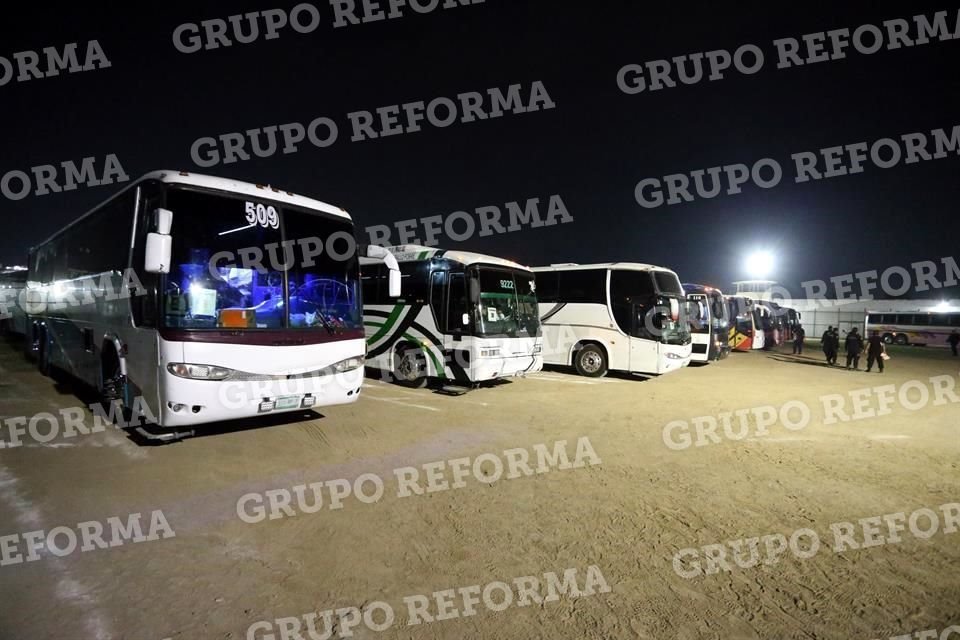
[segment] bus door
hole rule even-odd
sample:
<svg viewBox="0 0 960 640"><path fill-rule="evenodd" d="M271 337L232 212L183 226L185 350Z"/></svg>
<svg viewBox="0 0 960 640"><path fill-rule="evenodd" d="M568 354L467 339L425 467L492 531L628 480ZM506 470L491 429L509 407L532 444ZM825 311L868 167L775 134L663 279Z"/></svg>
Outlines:
<svg viewBox="0 0 960 640"><path fill-rule="evenodd" d="M469 305L464 273L453 273L446 271L434 271L431 276L431 304L436 320L439 337L442 341L441 347L447 371L443 374L452 373L455 381L466 382L473 378L471 369L473 360L470 356L472 343L471 336L471 317L468 311Z"/></svg>
<svg viewBox="0 0 960 640"><path fill-rule="evenodd" d="M153 210L163 205L163 191L156 185L148 183L140 187L133 248L130 253L132 270L137 274L143 289L128 291L132 325L122 331L120 337L128 353L125 360L129 396L126 401L132 403L136 396L141 396L155 417L159 418L161 409L159 402L159 371L166 366L159 351L159 314L158 301L162 296L159 287L161 279L157 274L148 274L144 270L146 235L153 230ZM181 217L181 230L188 223ZM177 223L175 212L174 229Z"/></svg>
<svg viewBox="0 0 960 640"><path fill-rule="evenodd" d="M657 336L657 321L654 316L655 312L650 304L638 303L632 303L632 311L633 324L630 332L629 367L630 371L649 372L656 372L659 360L659 340Z"/></svg>

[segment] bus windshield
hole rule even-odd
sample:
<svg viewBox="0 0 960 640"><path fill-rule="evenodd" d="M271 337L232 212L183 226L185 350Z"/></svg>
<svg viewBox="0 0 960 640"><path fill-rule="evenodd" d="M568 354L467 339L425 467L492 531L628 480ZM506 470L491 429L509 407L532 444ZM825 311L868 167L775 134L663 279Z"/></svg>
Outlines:
<svg viewBox="0 0 960 640"><path fill-rule="evenodd" d="M653 270L652 272L658 293L674 296L684 296L684 292L678 277L673 273L669 271Z"/></svg>
<svg viewBox="0 0 960 640"><path fill-rule="evenodd" d="M479 285L478 302L476 309L477 320L475 324L477 337L535 337L540 335L539 315L533 274L529 272L509 269L483 266L475 270L477 281Z"/></svg>
<svg viewBox="0 0 960 640"><path fill-rule="evenodd" d="M728 310L720 293L714 291L708 294L708 298L710 302L711 316L712 325L715 331L726 329L729 323Z"/></svg>
<svg viewBox="0 0 960 640"><path fill-rule="evenodd" d="M688 294L686 303L688 318L692 333L701 334L709 334L711 329L710 318L710 312L708 305L707 296L702 294Z"/></svg>
<svg viewBox="0 0 960 640"><path fill-rule="evenodd" d="M353 222L305 210L190 189L172 188L167 193L167 207L174 212L172 264L163 286L162 311L165 327L188 329L270 329L318 330L333 334L362 330L362 313L359 304L359 266L352 242ZM340 232L337 246L343 254L329 255L330 237Z"/></svg>
<svg viewBox="0 0 960 640"><path fill-rule="evenodd" d="M690 321L687 311L687 306L683 297L677 298L673 296L658 296L657 305L664 312L658 316L659 322L660 341L665 344L676 345L684 345L690 343L691 339ZM677 310L676 319L674 319L671 312L675 303Z"/></svg>

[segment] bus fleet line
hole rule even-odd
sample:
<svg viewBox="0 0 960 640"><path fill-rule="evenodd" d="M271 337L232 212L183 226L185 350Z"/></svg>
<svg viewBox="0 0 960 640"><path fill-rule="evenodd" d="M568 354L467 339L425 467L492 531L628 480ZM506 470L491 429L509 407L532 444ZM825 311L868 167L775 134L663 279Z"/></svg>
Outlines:
<svg viewBox="0 0 960 640"><path fill-rule="evenodd" d="M15 274L5 286L21 287L27 303L4 326L25 335L25 350L45 375L57 369L98 390L102 401L151 417L163 438L180 436L175 430L218 421L353 402L361 395L364 367L380 368L401 385L420 387L439 379L445 392L461 393L483 382L542 371L544 364L570 366L583 376L598 377L615 370L655 376L724 357L731 350L770 348L788 339L799 322L799 313L741 296L725 296L715 287L682 284L673 270L643 263L561 264L531 268L495 256L412 245L387 246L359 245L351 255L310 251L306 238L356 237L350 214L332 205L267 186L176 171L159 171L147 174L29 251L27 271ZM125 287L121 275L132 268L141 274L130 296L96 297L87 305L62 304L82 282L94 280ZM244 265L215 259L250 247L288 247L294 258L279 264ZM257 391L222 403L223 387L240 383Z"/></svg>

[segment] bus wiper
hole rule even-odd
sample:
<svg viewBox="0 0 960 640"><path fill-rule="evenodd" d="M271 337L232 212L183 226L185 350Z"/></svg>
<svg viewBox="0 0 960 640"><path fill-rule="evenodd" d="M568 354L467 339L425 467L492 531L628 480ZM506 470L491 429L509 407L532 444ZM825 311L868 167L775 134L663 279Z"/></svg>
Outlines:
<svg viewBox="0 0 960 640"><path fill-rule="evenodd" d="M315 313L316 317L318 317L326 330L331 334L336 333L332 325L326 318L322 312L318 309Z"/></svg>

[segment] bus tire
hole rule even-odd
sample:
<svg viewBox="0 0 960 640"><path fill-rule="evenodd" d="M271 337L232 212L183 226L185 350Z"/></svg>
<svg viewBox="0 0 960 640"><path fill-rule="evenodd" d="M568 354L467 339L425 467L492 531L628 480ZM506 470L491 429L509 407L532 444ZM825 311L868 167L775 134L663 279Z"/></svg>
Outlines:
<svg viewBox="0 0 960 640"><path fill-rule="evenodd" d="M889 333L884 333L882 337L883 342L886 344L891 344L894 342L894 338L893 334Z"/></svg>
<svg viewBox="0 0 960 640"><path fill-rule="evenodd" d="M910 343L906 334L897 334L894 339L894 342L898 345L906 345Z"/></svg>
<svg viewBox="0 0 960 640"><path fill-rule="evenodd" d="M45 328L40 328L37 344L36 360L38 372L45 377L49 377L51 372L51 367L49 359L49 345Z"/></svg>
<svg viewBox="0 0 960 640"><path fill-rule="evenodd" d="M122 373L119 357L113 344L105 343L102 349L101 362L101 374L100 403L107 415L114 415L111 406L116 404L119 411L118 418L122 421L124 426L132 423L132 412L126 405L126 378Z"/></svg>
<svg viewBox="0 0 960 640"><path fill-rule="evenodd" d="M410 388L423 388L427 382L427 367L426 358L422 349L414 345L407 344L399 346L395 355L393 376L396 383L402 386Z"/></svg>
<svg viewBox="0 0 960 640"><path fill-rule="evenodd" d="M593 344L586 344L574 353L574 366L578 374L585 377L603 377L608 372L608 365L606 353L599 345Z"/></svg>

